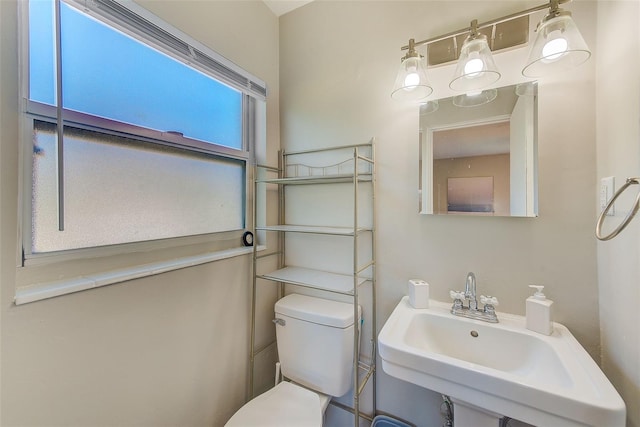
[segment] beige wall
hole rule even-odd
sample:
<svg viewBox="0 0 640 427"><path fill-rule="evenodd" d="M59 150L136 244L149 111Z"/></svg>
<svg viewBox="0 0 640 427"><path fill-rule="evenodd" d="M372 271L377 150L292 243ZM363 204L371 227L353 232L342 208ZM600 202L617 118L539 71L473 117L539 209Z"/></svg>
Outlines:
<svg viewBox="0 0 640 427"><path fill-rule="evenodd" d="M595 153L595 64L593 60L572 72L545 79L539 83L539 218L514 218L419 215L417 209L419 107L392 101L390 94L401 55L400 47L411 38L421 40L460 28L476 17L481 22L538 4L540 2L382 1L359 2L315 1L280 18L281 131L283 148L295 149L361 142L377 136L378 175L376 200L377 222L379 328L405 292L406 281L413 277L430 281L432 298L449 302L449 289L462 289L467 272L476 272L479 291L499 297L501 311L523 314L530 283L544 283L547 295L554 300L556 320L565 324L598 362L600 351L596 257L596 243L594 237L596 184ZM378 409L397 414L420 426L441 425L439 395L394 379L378 369ZM568 5L588 44L595 50L596 2L578 1ZM523 48L495 55L497 64L503 71L502 84L512 84L520 74ZM454 72L451 66L429 70L439 97L450 97L445 80Z"/></svg>
<svg viewBox="0 0 640 427"><path fill-rule="evenodd" d="M640 176L640 64L640 4L636 1L598 2L597 104L597 178L615 176L617 188L621 186L626 178ZM599 299L603 370L621 394L627 405L628 427L640 427L640 334L638 327L640 320L638 305L640 298L640 218L636 217L627 229L613 240L598 243L598 259ZM605 221L607 228L618 224L627 213L638 189L631 187L616 205L616 216Z"/></svg>
<svg viewBox="0 0 640 427"><path fill-rule="evenodd" d="M249 344L250 256L239 257L16 307L12 304L16 274L16 256L18 172L18 99L16 1L4 0L0 2L0 64L0 272L2 371L1 426L98 426L102 425L175 426L220 426L245 400ZM261 1L155 1L139 1L142 6L265 81L269 90L267 136L271 161L275 161L279 139L278 20ZM273 296L269 295L261 311L270 317ZM146 260L145 254L133 255Z"/></svg>
<svg viewBox="0 0 640 427"><path fill-rule="evenodd" d="M434 160L433 165L434 174L433 205L434 213L447 214L448 207L447 190L447 181L449 177L493 177L494 195L494 215L500 216L509 215L510 207L510 154L497 155L477 156L461 158Z"/></svg>
<svg viewBox="0 0 640 427"><path fill-rule="evenodd" d="M540 3L528 1L480 2L343 2L317 1L281 18L278 47L278 21L261 2L146 1L140 4L266 81L269 87L268 132L271 164L275 163L281 113L283 144L288 149L354 143L378 137L378 242L379 327L404 293L407 278L421 277L431 282L433 298L445 301L449 289L462 287L467 270L477 273L479 291L498 296L503 311L523 314L528 283L544 283L556 309L556 319L568 326L597 361L602 353L603 368L627 401L630 427L640 426L640 339L637 333L640 265L639 220L616 240L596 245L593 235L597 178L615 174L617 182L640 173L638 59L640 10L637 2L598 2L598 42L596 47L596 2L580 1L568 5L596 58L572 73L539 82L540 218L454 218L417 215L418 153L418 108L393 102L389 95L401 53L399 49L409 38L424 39L466 25L472 17L482 21ZM13 307L17 216L17 94L16 1L0 0L0 240L1 388L0 425L221 425L244 400L248 338L249 260L246 256L18 307ZM379 368L378 409L403 416L419 426L440 425L440 396L386 376ZM517 52L496 55L499 68L508 66ZM629 67L616 66L624 52L636 53ZM434 81L449 74L445 67L433 72ZM279 99L279 76L284 84ZM269 315L269 302L261 310ZM595 62L599 76L595 85Z"/></svg>

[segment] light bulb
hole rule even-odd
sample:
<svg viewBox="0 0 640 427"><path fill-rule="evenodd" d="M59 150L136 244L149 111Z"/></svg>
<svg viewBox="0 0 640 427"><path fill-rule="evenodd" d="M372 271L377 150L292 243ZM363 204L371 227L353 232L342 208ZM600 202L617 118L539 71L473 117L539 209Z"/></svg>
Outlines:
<svg viewBox="0 0 640 427"><path fill-rule="evenodd" d="M548 41L544 44L542 51L543 58L551 61L555 60L559 58L567 51L568 47L568 43L566 39L560 35L560 31L554 31L549 35L553 37Z"/></svg>
<svg viewBox="0 0 640 427"><path fill-rule="evenodd" d="M484 67L483 61L479 58L473 58L466 62L464 68L464 72L466 76L470 77L474 77L480 74Z"/></svg>
<svg viewBox="0 0 640 427"><path fill-rule="evenodd" d="M420 78L417 72L411 72L406 75L404 82L404 89L408 91L413 90L420 82Z"/></svg>
<svg viewBox="0 0 640 427"><path fill-rule="evenodd" d="M467 96L476 96L480 95L483 91L480 89L481 90L471 91L466 93Z"/></svg>

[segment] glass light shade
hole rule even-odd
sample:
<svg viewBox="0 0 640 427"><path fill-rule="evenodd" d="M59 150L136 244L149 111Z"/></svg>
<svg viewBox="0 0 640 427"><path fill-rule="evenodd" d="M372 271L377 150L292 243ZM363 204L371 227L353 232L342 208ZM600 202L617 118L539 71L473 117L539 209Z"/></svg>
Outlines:
<svg viewBox="0 0 640 427"><path fill-rule="evenodd" d="M537 83L536 81L532 81L530 82L526 82L516 85L515 90L516 95L520 97L523 96L534 96L537 92Z"/></svg>
<svg viewBox="0 0 640 427"><path fill-rule="evenodd" d="M479 90L474 92L469 92L464 94L458 95L453 98L453 104L458 107L474 107L486 104L494 100L497 96L497 89L493 88L492 89L482 90L484 91Z"/></svg>
<svg viewBox="0 0 640 427"><path fill-rule="evenodd" d="M568 12L562 12L562 14L551 18L547 17L538 27L535 41L531 49L527 63L522 72L525 77L539 77L572 68L585 62L591 55L590 51L573 20Z"/></svg>
<svg viewBox="0 0 640 427"><path fill-rule="evenodd" d="M490 85L498 80L501 75L496 66L485 35L479 34L474 37L470 35L463 44L454 75L452 80L449 85L451 89L459 91L471 91L481 89Z"/></svg>
<svg viewBox="0 0 640 427"><path fill-rule="evenodd" d="M397 75L393 90L391 95L393 99L400 100L407 100L416 101L425 98L430 95L433 91L432 87L428 81L426 71L423 60L420 56L413 56L404 59L401 64Z"/></svg>
<svg viewBox="0 0 640 427"><path fill-rule="evenodd" d="M424 102L420 104L420 109L419 107L420 115L422 115L431 114L439 109L439 104L438 100L429 100L431 101Z"/></svg>

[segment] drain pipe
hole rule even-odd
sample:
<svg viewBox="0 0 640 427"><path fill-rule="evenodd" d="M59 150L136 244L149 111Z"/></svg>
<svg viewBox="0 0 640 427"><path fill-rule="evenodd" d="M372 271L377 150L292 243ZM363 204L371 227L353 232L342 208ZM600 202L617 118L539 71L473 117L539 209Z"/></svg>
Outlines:
<svg viewBox="0 0 640 427"><path fill-rule="evenodd" d="M442 395L443 402L440 408L441 415L446 419L442 427L453 427L454 414L453 411L453 405L449 397L445 395Z"/></svg>
<svg viewBox="0 0 640 427"><path fill-rule="evenodd" d="M444 417L445 421L442 427L453 427L454 415L453 410L453 406L452 402L448 396L442 395L443 402L440 408L441 415ZM503 416L500 420L499 427L509 427L510 425L511 418L507 416Z"/></svg>

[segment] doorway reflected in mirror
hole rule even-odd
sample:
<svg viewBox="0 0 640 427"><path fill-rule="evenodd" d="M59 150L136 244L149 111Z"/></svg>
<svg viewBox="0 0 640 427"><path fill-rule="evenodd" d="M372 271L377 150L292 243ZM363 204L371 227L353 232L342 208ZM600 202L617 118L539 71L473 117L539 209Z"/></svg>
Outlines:
<svg viewBox="0 0 640 427"><path fill-rule="evenodd" d="M534 82L498 88L496 97L492 102L474 107L461 107L454 105L453 98L437 99L438 110L421 108L420 122L420 213L425 214L455 214L497 216L537 216L537 86ZM464 195L464 200L456 199Z"/></svg>

